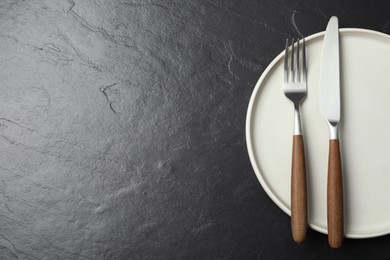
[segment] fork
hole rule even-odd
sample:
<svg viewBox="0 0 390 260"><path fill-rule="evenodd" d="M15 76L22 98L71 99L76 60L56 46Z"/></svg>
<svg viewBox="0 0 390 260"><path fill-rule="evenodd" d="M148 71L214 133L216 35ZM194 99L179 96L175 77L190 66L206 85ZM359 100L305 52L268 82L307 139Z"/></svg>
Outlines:
<svg viewBox="0 0 390 260"><path fill-rule="evenodd" d="M286 40L284 67L283 91L285 95L294 105L294 123L293 142L292 157L291 180L291 224L293 240L298 243L300 243L304 241L306 237L307 225L307 196L306 173L304 147L301 125L300 114L300 103L306 98L307 88L307 82L306 77L307 75L306 60L305 39L297 40L294 44L294 39L291 39L291 50L289 53L289 39ZM302 57L300 57L300 47L302 50Z"/></svg>

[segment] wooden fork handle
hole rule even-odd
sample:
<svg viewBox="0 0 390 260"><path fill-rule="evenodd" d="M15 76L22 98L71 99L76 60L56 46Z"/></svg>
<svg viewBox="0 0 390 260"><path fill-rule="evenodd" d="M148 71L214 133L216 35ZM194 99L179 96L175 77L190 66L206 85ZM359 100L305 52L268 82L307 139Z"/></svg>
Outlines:
<svg viewBox="0 0 390 260"><path fill-rule="evenodd" d="M337 248L341 247L343 239L344 230L343 209L343 203L342 172L340 152L339 140L330 140L329 147L328 177L327 207L328 209L327 215L328 223L328 241L329 245L333 248Z"/></svg>
<svg viewBox="0 0 390 260"><path fill-rule="evenodd" d="M291 187L291 223L293 240L298 243L300 243L304 241L306 237L307 227L307 196L306 173L304 147L303 139L302 135L294 135L293 138L292 164Z"/></svg>

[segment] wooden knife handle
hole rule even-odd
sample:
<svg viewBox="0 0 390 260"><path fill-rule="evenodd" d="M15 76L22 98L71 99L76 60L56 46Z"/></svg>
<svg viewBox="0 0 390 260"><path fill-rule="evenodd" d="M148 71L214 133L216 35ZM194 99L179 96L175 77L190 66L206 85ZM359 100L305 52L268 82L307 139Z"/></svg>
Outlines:
<svg viewBox="0 0 390 260"><path fill-rule="evenodd" d="M327 203L328 215L327 217L328 221L328 242L331 248L337 248L341 247L343 239L344 231L343 208L343 196L342 173L341 160L340 153L339 140L330 140L329 147L328 181Z"/></svg>
<svg viewBox="0 0 390 260"><path fill-rule="evenodd" d="M306 173L305 160L303 139L302 135L294 135L293 138L292 166L291 185L291 223L293 240L298 243L300 243L304 241L306 237L307 227L307 194Z"/></svg>

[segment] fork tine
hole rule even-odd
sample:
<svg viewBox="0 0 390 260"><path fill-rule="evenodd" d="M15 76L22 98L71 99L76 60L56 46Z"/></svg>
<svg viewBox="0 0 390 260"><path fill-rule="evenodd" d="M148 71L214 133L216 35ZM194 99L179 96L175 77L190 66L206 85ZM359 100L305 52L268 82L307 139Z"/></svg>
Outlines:
<svg viewBox="0 0 390 260"><path fill-rule="evenodd" d="M292 48L291 55L291 64L290 71L291 75L290 76L291 82L294 82L294 38L292 38L291 41Z"/></svg>
<svg viewBox="0 0 390 260"><path fill-rule="evenodd" d="M288 37L286 40L285 50L284 65L284 81L287 82L288 82Z"/></svg>
<svg viewBox="0 0 390 260"><path fill-rule="evenodd" d="M300 59L299 55L300 43L299 45L300 40L299 37L296 41L296 54L297 52L296 59L296 76L297 82L301 82L301 76L300 71L301 73L300 66Z"/></svg>
<svg viewBox="0 0 390 260"><path fill-rule="evenodd" d="M303 73L302 72L303 80L305 83L306 81L307 70L306 65L306 51L305 42L305 38L303 38L303 55L302 53L303 58L302 65L303 69L302 67Z"/></svg>

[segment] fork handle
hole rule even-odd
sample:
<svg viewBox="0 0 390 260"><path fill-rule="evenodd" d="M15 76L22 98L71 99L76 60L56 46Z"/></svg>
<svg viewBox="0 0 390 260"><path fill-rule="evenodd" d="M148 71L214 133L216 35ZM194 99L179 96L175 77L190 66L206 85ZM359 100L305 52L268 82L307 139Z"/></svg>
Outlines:
<svg viewBox="0 0 390 260"><path fill-rule="evenodd" d="M303 137L300 135L294 135L293 138L292 164L291 187L291 223L293 240L298 243L300 243L304 241L306 237L307 225L307 196L306 173Z"/></svg>
<svg viewBox="0 0 390 260"><path fill-rule="evenodd" d="M331 139L329 145L329 151L328 174L328 186L327 199L328 217L328 242L331 248L340 248L343 240L344 227L343 216L343 203L342 172L339 139Z"/></svg>

